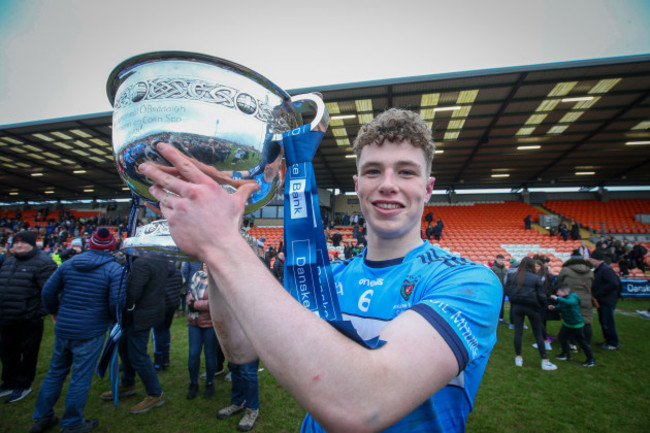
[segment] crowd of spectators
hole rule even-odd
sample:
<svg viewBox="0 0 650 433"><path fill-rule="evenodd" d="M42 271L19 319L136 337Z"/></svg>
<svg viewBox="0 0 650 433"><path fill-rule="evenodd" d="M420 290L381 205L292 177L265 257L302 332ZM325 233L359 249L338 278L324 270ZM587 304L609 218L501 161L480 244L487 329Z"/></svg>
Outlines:
<svg viewBox="0 0 650 433"><path fill-rule="evenodd" d="M124 230L122 218L102 215L77 218L65 210L52 214L45 209L36 214L33 221L24 221L19 214L0 217L1 245L26 245L25 251L13 248L14 254L2 254L0 265L6 260L31 260L33 274L31 291L43 295L44 305L34 305L25 321L12 323L9 309L2 305L2 340L3 380L0 392L7 402L17 402L29 394L35 373L34 369L43 330L43 319L48 312L56 321L56 345L50 370L41 388L35 410L32 432L44 431L59 422L52 409L70 368L63 360L92 346L91 354L82 358L85 363L95 364L105 335L79 335L80 326L70 328L70 306L58 298L60 290L79 290L78 274L85 272L83 290L92 287L100 299L103 292L110 293L100 311L89 312L94 320L101 316L104 326L115 319L115 305L124 305L124 333L119 350L123 371L118 396L134 395L136 374L140 377L147 391L147 397L131 409L131 413L142 413L164 404L163 391L157 376L170 365L170 327L174 317L187 316L189 349L188 358L189 381L187 399L195 398L198 392L198 378L201 350L205 351L207 372L203 396L208 399L214 394L213 377L224 372L224 356L212 329L207 288L207 275L198 263L163 263L155 260L137 259L122 294L118 295L116 285L124 257L117 251ZM558 369L548 356L556 339L561 347L554 361L568 361L580 348L586 357L582 366L596 367L593 345L604 351L621 350L614 314L620 293L620 278L633 268L645 270L647 249L639 242L610 237L600 237L592 251L584 241L564 263L560 274L552 274L549 256L536 254L508 262L500 254L490 266L501 282L504 291L499 322L514 329L515 366L524 366L521 349L526 317L531 325L544 371ZM233 377L231 403L217 414L221 419L243 411L242 426L252 428L258 415L257 360L247 364L227 363ZM363 252L366 245L364 221L344 214L339 221L350 225L344 236L333 221L323 220L326 238L336 250L332 259L349 259ZM84 419L83 410L90 385L89 370L78 370L75 363L75 386L68 389L70 409L61 420L62 431L89 431L97 427L99 421ZM264 246L264 237L251 244L274 276L282 283L284 276L284 244ZM594 310L595 307L604 341L592 345ZM17 362L15 335L32 344L24 350L22 363ZM558 336L549 335L547 321L562 321ZM154 334L154 360L146 353L151 330ZM433 215L428 215L425 239L433 237ZM9 262L0 268L0 284L11 276L5 275L12 267ZM85 308L73 299L74 316ZM112 274L107 281L106 273L97 269L110 265ZM510 306L510 318L503 317L507 300ZM110 391L101 395L104 400L114 400ZM620 270L618 276L611 266L614 262ZM111 232L103 226L112 226Z"/></svg>

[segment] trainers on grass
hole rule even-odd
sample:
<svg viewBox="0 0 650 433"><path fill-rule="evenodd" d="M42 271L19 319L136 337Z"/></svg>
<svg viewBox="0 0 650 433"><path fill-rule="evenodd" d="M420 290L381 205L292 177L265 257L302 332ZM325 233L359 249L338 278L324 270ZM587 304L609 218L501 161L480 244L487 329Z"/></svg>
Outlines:
<svg viewBox="0 0 650 433"><path fill-rule="evenodd" d="M206 383L203 395L203 398L209 398L213 396L214 394L214 384L212 383Z"/></svg>
<svg viewBox="0 0 650 433"><path fill-rule="evenodd" d="M226 407L218 411L217 416L218 419L224 419L233 415L243 410L244 408L244 404L238 405L231 404Z"/></svg>
<svg viewBox="0 0 650 433"><path fill-rule="evenodd" d="M41 433L54 426L58 423L59 419L53 415L46 418L38 418L34 419L31 427L28 433Z"/></svg>
<svg viewBox="0 0 650 433"><path fill-rule="evenodd" d="M29 388L15 388L10 395L6 398L5 403L12 403L21 400L31 393L32 390L31 387L27 387Z"/></svg>
<svg viewBox="0 0 650 433"><path fill-rule="evenodd" d="M515 365L518 367L522 367L523 365L523 358L520 356L516 356L515 359Z"/></svg>
<svg viewBox="0 0 650 433"><path fill-rule="evenodd" d="M135 385L129 386L123 386L119 385L118 388L118 397L120 398L135 395L136 392ZM100 397L102 400L109 401L113 401L113 395L112 391L108 391L101 394Z"/></svg>
<svg viewBox="0 0 650 433"><path fill-rule="evenodd" d="M193 399L197 396L198 390L198 384L189 383L188 390L186 397L188 399Z"/></svg>
<svg viewBox="0 0 650 433"><path fill-rule="evenodd" d="M541 366L542 370L547 371L557 370L557 366L546 359L544 359L543 361L542 359Z"/></svg>
<svg viewBox="0 0 650 433"><path fill-rule="evenodd" d="M564 361L570 360L570 355L569 355L565 353L561 353L560 355L555 356L555 359L559 360Z"/></svg>
<svg viewBox="0 0 650 433"><path fill-rule="evenodd" d="M256 420L259 414L259 409L255 409L255 410L246 407L245 414L242 418L238 424L237 429L238 431L245 432L250 431L254 426Z"/></svg>
<svg viewBox="0 0 650 433"><path fill-rule="evenodd" d="M145 399L130 409L130 414L139 414L147 412L152 409L156 407L162 406L165 402L163 395L162 393L161 395L156 397L148 395Z"/></svg>
<svg viewBox="0 0 650 433"><path fill-rule="evenodd" d="M584 367L595 367L596 365L595 360L591 359L586 361L581 364Z"/></svg>
<svg viewBox="0 0 650 433"><path fill-rule="evenodd" d="M60 431L63 433L86 433L91 431L98 426L99 422L98 419L92 419L90 420L85 420L84 423L79 426L75 427L62 427Z"/></svg>

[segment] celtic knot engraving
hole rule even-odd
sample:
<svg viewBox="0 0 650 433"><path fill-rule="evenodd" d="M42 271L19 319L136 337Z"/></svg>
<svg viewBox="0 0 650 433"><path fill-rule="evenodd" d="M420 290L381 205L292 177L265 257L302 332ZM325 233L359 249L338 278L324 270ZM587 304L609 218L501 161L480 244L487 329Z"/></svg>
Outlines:
<svg viewBox="0 0 650 433"><path fill-rule="evenodd" d="M168 224L166 220L156 220L147 225L141 226L136 229L136 236L150 236L169 235L169 229Z"/></svg>
<svg viewBox="0 0 650 433"><path fill-rule="evenodd" d="M203 80L176 78L156 78L151 80L141 81L131 85L122 91L116 99L115 109L120 109L142 101L174 99L179 100L185 99L211 103L238 110L246 114L252 115L260 121L274 123L278 122L273 118L271 107L247 94L241 92L237 89L219 84L210 83Z"/></svg>

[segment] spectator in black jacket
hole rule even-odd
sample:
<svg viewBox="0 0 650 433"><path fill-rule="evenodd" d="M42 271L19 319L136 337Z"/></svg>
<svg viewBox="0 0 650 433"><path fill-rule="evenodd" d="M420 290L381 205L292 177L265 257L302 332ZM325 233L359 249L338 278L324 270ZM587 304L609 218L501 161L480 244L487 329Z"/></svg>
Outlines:
<svg viewBox="0 0 650 433"><path fill-rule="evenodd" d="M77 254L83 252L83 242L81 238L75 238L71 243L69 248L67 248L60 253L59 255L63 263L73 257Z"/></svg>
<svg viewBox="0 0 650 433"><path fill-rule="evenodd" d="M284 262L285 258L284 253L281 252L276 255L275 260L273 264L273 273L277 280L282 284L283 284L284 280Z"/></svg>
<svg viewBox="0 0 650 433"><path fill-rule="evenodd" d="M6 402L10 403L19 401L31 392L31 385L35 377L38 355L43 332L43 320L47 313L42 304L41 295L42 289L49 278L57 268L56 263L44 252L36 247L36 234L29 231L21 231L14 236L12 254L0 267L0 351L2 363L2 384L0 388L0 397L7 396Z"/></svg>
<svg viewBox="0 0 650 433"><path fill-rule="evenodd" d="M439 218L436 223L434 227L432 232L435 240L440 240L441 238L444 227L444 224L440 218Z"/></svg>
<svg viewBox="0 0 650 433"><path fill-rule="evenodd" d="M181 292L183 288L183 282L181 272L174 262L168 262L167 265L168 272L165 290L165 315L164 321L161 325L153 327L154 343L154 367L156 371L160 371L170 366L170 356L171 334L170 330L174 316L180 304Z"/></svg>
<svg viewBox="0 0 650 433"><path fill-rule="evenodd" d="M337 230L331 238L332 242L332 243L334 247L338 247L339 246L342 239L342 236L340 232L338 231Z"/></svg>
<svg viewBox="0 0 650 433"><path fill-rule="evenodd" d="M592 253L590 260L594 266L594 279L592 287L592 294L600 304L597 310L602 331L605 341L599 344L600 348L606 350L620 350L619 341L615 326L614 313L618 299L618 294L620 286L620 281L614 270L605 262L606 256L601 247Z"/></svg>
<svg viewBox="0 0 650 433"><path fill-rule="evenodd" d="M166 261L145 257L134 259L132 268L127 280L126 302L123 317L123 333L118 347L123 369L121 380L121 384L118 389L118 396L122 397L135 394L135 376L137 371L146 389L147 397L141 402L129 410L133 414L145 413L155 407L162 406L165 402L162 389L152 362L147 351L150 329L164 323L165 311L165 293L168 271ZM102 400L113 401L113 395L110 391L101 395Z"/></svg>

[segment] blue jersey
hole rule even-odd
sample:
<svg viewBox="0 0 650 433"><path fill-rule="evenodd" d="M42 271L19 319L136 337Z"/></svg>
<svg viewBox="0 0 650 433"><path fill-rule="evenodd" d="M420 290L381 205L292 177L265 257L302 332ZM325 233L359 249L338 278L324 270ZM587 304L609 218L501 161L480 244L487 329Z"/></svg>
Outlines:
<svg viewBox="0 0 650 433"><path fill-rule="evenodd" d="M422 246L413 249L403 258L379 262L365 260L365 254L332 267L343 317L351 321L360 336L366 340L379 335L386 324L403 312L410 309L422 315L446 341L458 361L458 376L417 408L386 431L393 432L437 432L464 431L466 420L472 408L491 350L496 342L496 330L501 303L502 287L497 277L489 268L455 256L424 242ZM309 413L303 423L301 432L324 432Z"/></svg>

